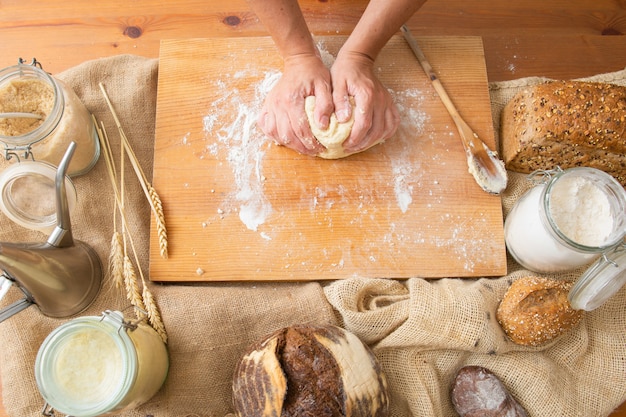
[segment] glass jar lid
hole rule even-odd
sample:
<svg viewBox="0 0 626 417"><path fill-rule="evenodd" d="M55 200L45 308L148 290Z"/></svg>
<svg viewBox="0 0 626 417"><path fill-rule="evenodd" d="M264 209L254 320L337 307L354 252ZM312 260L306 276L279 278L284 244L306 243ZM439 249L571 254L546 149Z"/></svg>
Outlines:
<svg viewBox="0 0 626 417"><path fill-rule="evenodd" d="M568 297L571 305L574 309L590 311L599 307L622 288L626 281L626 243L613 249L606 253L600 258L579 278L571 289Z"/></svg>
<svg viewBox="0 0 626 417"><path fill-rule="evenodd" d="M52 230L57 223L56 192L55 180L57 171L56 167L44 162L25 161L10 166L0 173L0 208L5 215L15 222L26 228L48 232ZM77 198L76 190L71 180L66 176L65 182L68 206L70 213L76 204Z"/></svg>
<svg viewBox="0 0 626 417"><path fill-rule="evenodd" d="M51 408L65 414L85 417L101 415L114 409L122 401L133 386L137 370L136 355L132 341L124 331L120 331L121 312L109 312L113 319L109 316L97 317L93 316L77 318L58 327L45 339L38 352L35 364L35 377L41 395Z"/></svg>

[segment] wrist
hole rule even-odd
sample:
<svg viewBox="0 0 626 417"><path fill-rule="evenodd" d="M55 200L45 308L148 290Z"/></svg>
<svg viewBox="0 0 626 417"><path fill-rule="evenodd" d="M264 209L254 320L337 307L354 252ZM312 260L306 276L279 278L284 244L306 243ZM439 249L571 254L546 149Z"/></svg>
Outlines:
<svg viewBox="0 0 626 417"><path fill-rule="evenodd" d="M368 53L355 50L346 50L343 48L339 52L337 56L336 61L341 61L350 62L357 65L361 67L373 67L375 59Z"/></svg>

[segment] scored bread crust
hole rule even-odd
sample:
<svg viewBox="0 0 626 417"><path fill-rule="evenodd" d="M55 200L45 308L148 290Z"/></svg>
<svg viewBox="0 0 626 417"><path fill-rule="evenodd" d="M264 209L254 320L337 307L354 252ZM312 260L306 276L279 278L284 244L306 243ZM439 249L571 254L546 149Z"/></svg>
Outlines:
<svg viewBox="0 0 626 417"><path fill-rule="evenodd" d="M573 309L568 300L568 295L572 282L560 281L541 277L527 276L513 282L505 294L496 311L497 320L509 338L516 344L530 346L539 346L565 333L578 324L583 315L582 311Z"/></svg>
<svg viewBox="0 0 626 417"><path fill-rule="evenodd" d="M571 81L554 81L522 89L508 102L501 114L501 151L507 169L517 172L528 173L538 170L548 170L559 166L564 169L580 166L592 167L607 172L618 180L622 185L626 187L626 87L606 83Z"/></svg>

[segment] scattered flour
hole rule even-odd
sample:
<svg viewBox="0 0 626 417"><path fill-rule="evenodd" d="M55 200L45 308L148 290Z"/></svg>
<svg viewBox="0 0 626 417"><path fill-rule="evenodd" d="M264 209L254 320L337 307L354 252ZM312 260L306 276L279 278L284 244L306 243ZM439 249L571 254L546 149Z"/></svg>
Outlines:
<svg viewBox="0 0 626 417"><path fill-rule="evenodd" d="M266 197L263 190L264 177L262 173L262 166L265 146L267 139L256 127L256 118L266 94L280 77L280 72L266 72L264 79L256 87L252 101L244 101L239 91L230 84L228 78L216 82L223 95L212 103L208 113L203 119L203 123L205 134L216 135L217 143L212 143L206 148L212 155L217 155L220 145L227 149L227 161L231 169L236 189L228 198L238 204L239 217L248 229L255 231L265 222L272 212L272 205ZM229 114L220 110L227 101L238 110ZM239 71L233 79L254 75ZM224 205L231 207L232 203Z"/></svg>

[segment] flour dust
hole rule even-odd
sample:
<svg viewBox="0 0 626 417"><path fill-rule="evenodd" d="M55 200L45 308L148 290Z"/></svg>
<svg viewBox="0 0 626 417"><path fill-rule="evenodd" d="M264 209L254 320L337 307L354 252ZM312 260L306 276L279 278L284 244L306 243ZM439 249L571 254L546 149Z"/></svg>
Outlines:
<svg viewBox="0 0 626 417"><path fill-rule="evenodd" d="M252 100L244 100L245 95L235 87L234 80L258 75L241 71L228 78L216 81L222 94L211 105L203 121L205 135L212 135L217 141L209 145L207 150L214 155L218 155L219 147L223 147L227 152L227 161L232 172L236 191L228 195L221 212L237 210L242 223L250 230L255 231L266 221L273 211L272 205L263 192L263 160L267 138L256 126L256 119L264 98L280 77L280 72L267 72L255 88ZM223 112L224 107L237 109L233 112Z"/></svg>

